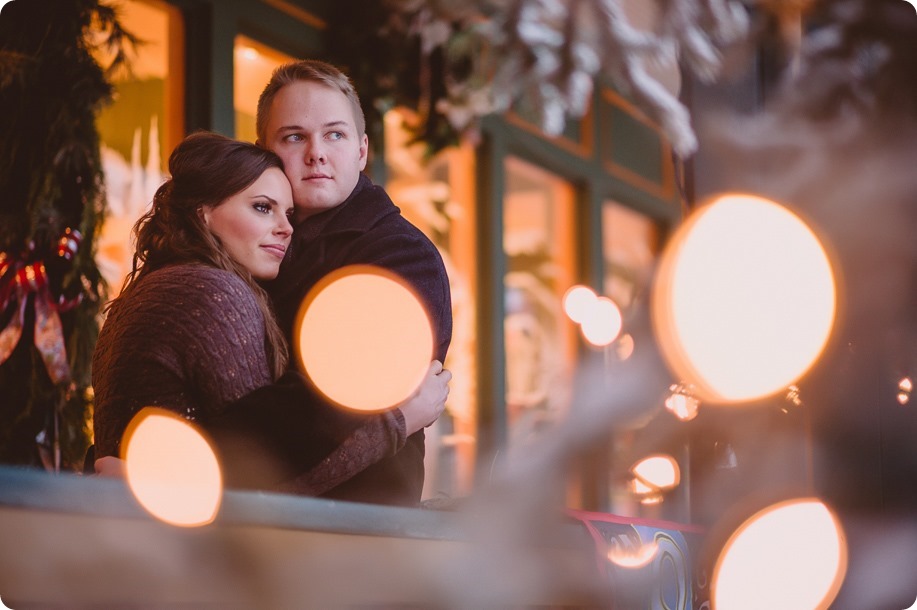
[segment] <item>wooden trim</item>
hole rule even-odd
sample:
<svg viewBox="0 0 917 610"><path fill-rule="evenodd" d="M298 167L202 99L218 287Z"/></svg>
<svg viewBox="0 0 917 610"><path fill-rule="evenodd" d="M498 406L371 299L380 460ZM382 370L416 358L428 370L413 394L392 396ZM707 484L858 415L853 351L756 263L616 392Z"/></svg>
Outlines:
<svg viewBox="0 0 917 610"><path fill-rule="evenodd" d="M603 99L611 105L620 109L639 122L649 127L659 135L660 147L660 166L662 181L658 183L645 177L626 167L608 160L603 159L602 164L611 174L625 182L658 198L669 201L673 198L675 190L674 163L670 144L663 134L660 126L635 105L610 89L602 88L601 93Z"/></svg>
<svg viewBox="0 0 917 610"><path fill-rule="evenodd" d="M592 157L594 148L593 135L593 110L591 106L581 119L582 133L582 141L578 142L565 136L551 136L547 134L538 126L525 119L513 110L507 111L504 116L508 123L525 130L565 150L587 160Z"/></svg>
<svg viewBox="0 0 917 610"><path fill-rule="evenodd" d="M164 83L165 112L160 129L163 136L163 146L161 150L161 168L167 168L170 154L186 134L185 99L186 78L185 69L187 51L185 47L186 33L184 16L180 10L172 5L161 3L162 8L166 11L168 22L168 73Z"/></svg>
<svg viewBox="0 0 917 610"><path fill-rule="evenodd" d="M291 3L284 0L262 0L262 2L292 17L305 24L320 30L327 30L327 22L313 14Z"/></svg>

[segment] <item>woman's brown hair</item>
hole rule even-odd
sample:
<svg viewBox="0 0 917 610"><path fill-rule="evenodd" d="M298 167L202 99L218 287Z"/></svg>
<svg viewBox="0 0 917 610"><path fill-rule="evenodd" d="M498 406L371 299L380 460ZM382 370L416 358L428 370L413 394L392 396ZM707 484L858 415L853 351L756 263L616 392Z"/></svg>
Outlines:
<svg viewBox="0 0 917 610"><path fill-rule="evenodd" d="M276 154L253 144L234 140L218 134L201 131L187 136L173 151L169 160L170 178L158 188L154 196L151 209L137 221L133 229L136 244L131 271L127 276L122 293L126 294L136 282L148 273L172 264L199 263L234 272L250 285L265 321L266 346L269 362L275 378L284 372L288 359L288 348L278 325L266 293L246 268L229 256L218 238L205 224L201 212L204 207L216 207L252 184L269 168L283 169L282 161Z"/></svg>

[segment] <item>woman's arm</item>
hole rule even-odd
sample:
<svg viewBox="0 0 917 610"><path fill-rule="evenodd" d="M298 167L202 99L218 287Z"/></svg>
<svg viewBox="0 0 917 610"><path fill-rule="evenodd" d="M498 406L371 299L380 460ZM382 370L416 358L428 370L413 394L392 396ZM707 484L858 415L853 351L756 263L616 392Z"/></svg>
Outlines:
<svg viewBox="0 0 917 610"><path fill-rule="evenodd" d="M443 412L449 392L448 384L452 377L451 372L443 368L439 361L433 361L423 381L414 394L396 408L371 419L354 431L318 465L278 486L277 491L307 495L320 495L342 483L382 459L392 455L403 448L407 437L422 428L432 424Z"/></svg>

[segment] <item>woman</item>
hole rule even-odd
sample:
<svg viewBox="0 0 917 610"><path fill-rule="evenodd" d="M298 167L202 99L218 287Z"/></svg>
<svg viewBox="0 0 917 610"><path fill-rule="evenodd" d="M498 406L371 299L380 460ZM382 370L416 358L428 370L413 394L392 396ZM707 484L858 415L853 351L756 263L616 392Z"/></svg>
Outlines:
<svg viewBox="0 0 917 610"><path fill-rule="evenodd" d="M345 436L322 436L325 429L341 430L318 419L348 416L326 413L305 416L295 411L305 386L298 378L276 385L280 392L265 393L287 368L288 352L265 293L257 282L275 278L291 237L292 192L279 158L272 152L212 133L201 132L190 135L175 148L169 160L170 179L156 191L151 210L135 225L136 247L132 269L121 295L111 304L93 355L95 457L119 456L121 437L132 417L145 406L160 406L179 413L214 434L228 480L256 486L270 485L316 495L400 448L406 436L433 422L443 410L450 374L435 361L419 392L392 412L352 421ZM287 464L271 464L270 448L260 439L253 443L238 442L246 436L224 413L249 410L240 421L259 417L260 401L248 398L253 395L269 397L264 417L292 418L309 457L292 468ZM275 466L272 472L238 473L250 459ZM232 453L258 447L241 458Z"/></svg>

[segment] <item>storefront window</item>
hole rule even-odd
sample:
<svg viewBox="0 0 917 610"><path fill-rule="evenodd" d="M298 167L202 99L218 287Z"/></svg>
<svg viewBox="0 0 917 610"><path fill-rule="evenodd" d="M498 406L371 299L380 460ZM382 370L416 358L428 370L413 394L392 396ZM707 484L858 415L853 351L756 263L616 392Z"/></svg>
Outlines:
<svg viewBox="0 0 917 610"><path fill-rule="evenodd" d="M603 292L619 305L625 320L632 317L636 307L646 307L653 270L661 245L660 227L652 218L612 200L606 200L602 209L602 222L604 273ZM610 506L601 507L617 514L638 517L658 516L659 505L640 503L634 495L630 477L624 475L634 458L635 451L647 434L644 430L625 429L616 431L608 447L610 469L608 482L610 495ZM618 359L629 358L635 347L635 339L625 331L611 346ZM647 421L648 430L655 426L654 421ZM647 336L636 340L649 340Z"/></svg>
<svg viewBox="0 0 917 610"><path fill-rule="evenodd" d="M574 219L575 193L571 185L555 175L511 156L505 160L506 185L504 200L504 249L507 259L507 272L504 279L505 321L506 398L509 446L513 449L536 437L540 431L566 413L570 403L571 376L575 362L576 337L562 310L562 299L566 290L575 283Z"/></svg>
<svg viewBox="0 0 917 610"><path fill-rule="evenodd" d="M118 294L131 264L131 227L148 208L154 193L163 180L169 153L184 134L183 102L183 25L181 12L166 3L153 0L125 0L119 4L118 15L123 27L144 42L128 52L129 69L123 69L113 76L114 102L102 110L98 119L107 201L107 213L97 241L97 261L112 298ZM108 65L106 58L101 56L102 65Z"/></svg>
<svg viewBox="0 0 917 610"><path fill-rule="evenodd" d="M410 111L396 108L385 115L385 160L387 172L387 191L406 218L423 231L439 249L449 275L453 310L453 337L445 365L453 373L446 413L426 432L426 472L424 498L444 493L450 496L465 495L471 491L475 461L477 414L475 378L476 374L474 225L475 211L474 153L470 145L448 149L425 161L423 143L408 144L411 137L404 124L414 119Z"/></svg>
<svg viewBox="0 0 917 610"><path fill-rule="evenodd" d="M253 142L257 140L256 129L256 119L257 103L261 92L269 80L274 69L280 65L295 60L293 58L243 35L237 35L234 44L234 87L235 135L237 139Z"/></svg>
<svg viewBox="0 0 917 610"><path fill-rule="evenodd" d="M609 199L603 204L602 215L603 252L605 268L603 289L605 294L615 301L625 315L638 299L645 298L650 278L660 246L659 228L653 219Z"/></svg>

